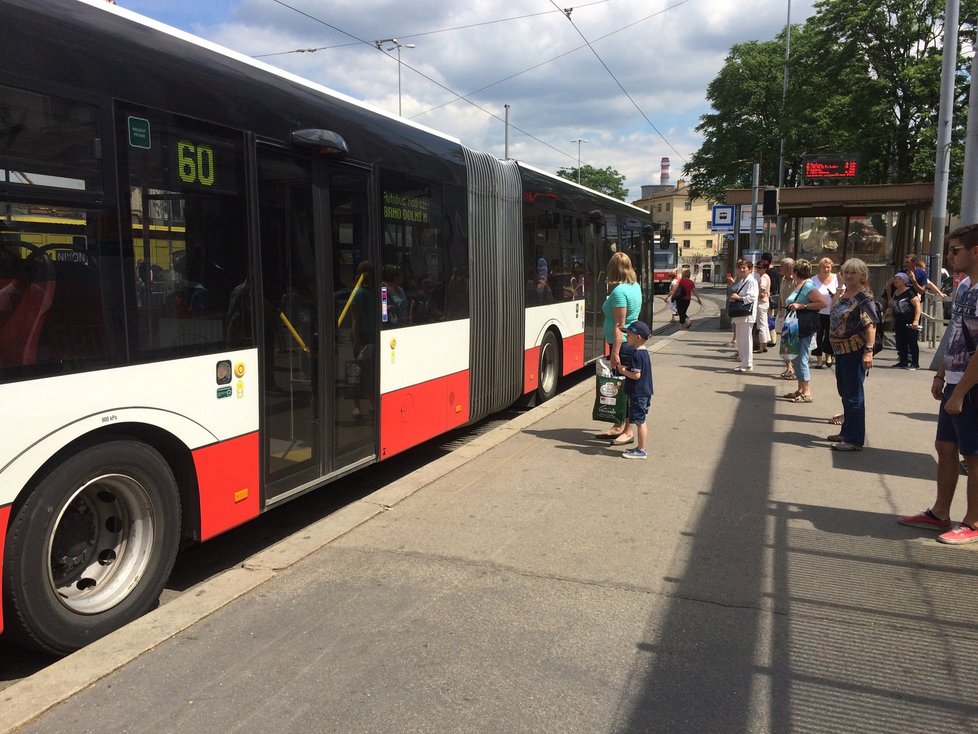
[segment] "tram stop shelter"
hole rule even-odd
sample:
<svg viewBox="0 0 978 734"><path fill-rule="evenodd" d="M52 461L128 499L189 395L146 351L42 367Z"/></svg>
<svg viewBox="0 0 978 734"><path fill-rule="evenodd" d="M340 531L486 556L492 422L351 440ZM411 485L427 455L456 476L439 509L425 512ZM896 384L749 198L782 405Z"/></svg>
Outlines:
<svg viewBox="0 0 978 734"><path fill-rule="evenodd" d="M759 237L756 248L773 253L775 264L783 257L803 258L812 262L814 271L822 257L831 257L837 269L847 258L856 257L866 262L870 270L870 285L875 293L881 293L907 253L913 252L927 256L930 251L933 183L861 185L842 184L780 188L778 217L765 217L763 237ZM752 189L726 189L726 203L743 206L749 212L753 197ZM730 273L739 254L749 249L749 232L740 231L737 248L728 248L727 263ZM927 270L940 279L941 258L934 257Z"/></svg>

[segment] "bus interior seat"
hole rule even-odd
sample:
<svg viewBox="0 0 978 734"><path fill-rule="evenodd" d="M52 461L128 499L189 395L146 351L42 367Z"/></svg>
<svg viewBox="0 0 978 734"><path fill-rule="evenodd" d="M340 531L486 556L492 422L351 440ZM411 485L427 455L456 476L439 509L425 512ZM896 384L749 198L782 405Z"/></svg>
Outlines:
<svg viewBox="0 0 978 734"><path fill-rule="evenodd" d="M24 260L21 275L0 289L0 368L12 368L30 366L36 363L38 347L45 322L53 300L56 287L54 265L48 257L42 254L35 254Z"/></svg>

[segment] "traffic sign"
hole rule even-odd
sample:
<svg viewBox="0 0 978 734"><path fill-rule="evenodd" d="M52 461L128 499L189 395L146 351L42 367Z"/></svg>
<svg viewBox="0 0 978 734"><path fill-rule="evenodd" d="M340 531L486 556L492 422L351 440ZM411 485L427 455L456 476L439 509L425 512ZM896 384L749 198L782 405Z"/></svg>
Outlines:
<svg viewBox="0 0 978 734"><path fill-rule="evenodd" d="M733 231L735 226L735 205L714 205L712 211L711 229L715 232L724 233Z"/></svg>

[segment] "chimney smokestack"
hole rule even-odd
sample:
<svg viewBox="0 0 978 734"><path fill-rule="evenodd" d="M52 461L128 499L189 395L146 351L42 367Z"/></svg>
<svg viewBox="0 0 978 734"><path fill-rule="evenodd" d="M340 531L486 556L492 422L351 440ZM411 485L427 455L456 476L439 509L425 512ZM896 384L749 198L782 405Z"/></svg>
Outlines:
<svg viewBox="0 0 978 734"><path fill-rule="evenodd" d="M670 161L669 157L662 157L661 160L660 185L668 185L670 181Z"/></svg>

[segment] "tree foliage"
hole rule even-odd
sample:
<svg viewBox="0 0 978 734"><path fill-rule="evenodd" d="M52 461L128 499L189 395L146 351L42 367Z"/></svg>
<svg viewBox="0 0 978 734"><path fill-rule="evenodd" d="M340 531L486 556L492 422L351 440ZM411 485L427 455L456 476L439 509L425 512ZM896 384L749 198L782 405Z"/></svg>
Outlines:
<svg viewBox="0 0 978 734"><path fill-rule="evenodd" d="M780 142L784 137L785 185L798 185L803 155L827 153L855 154L861 162L861 183L900 183L933 179L944 30L943 26L944 0L818 0L814 14L804 25L792 27L789 84L782 104L785 34L770 42L753 41L733 46L722 69L706 91L713 110L702 117L697 128L705 140L684 169L693 195L722 200L724 188L751 186L752 162L761 162L762 185L777 185ZM959 149L964 139L969 61L959 55L954 118L954 146ZM959 40L972 38L978 16L978 0L961 0ZM959 170L952 170L952 181L960 181L960 154L951 155Z"/></svg>
<svg viewBox="0 0 978 734"><path fill-rule="evenodd" d="M616 170L610 166L603 169L598 169L590 165L586 164L580 167L580 184L623 201L628 197L628 190L624 185L625 177ZM562 168L557 171L557 176L574 182L578 182L578 168Z"/></svg>

